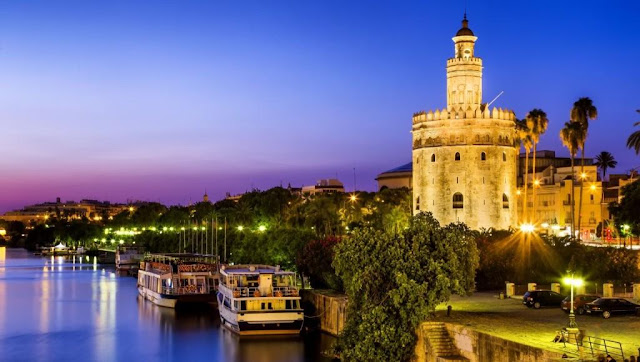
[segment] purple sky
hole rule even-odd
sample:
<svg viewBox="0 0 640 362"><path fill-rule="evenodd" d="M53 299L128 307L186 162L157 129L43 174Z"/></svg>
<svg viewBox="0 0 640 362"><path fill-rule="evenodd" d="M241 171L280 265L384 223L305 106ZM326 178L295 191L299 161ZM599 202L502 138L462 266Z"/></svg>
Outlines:
<svg viewBox="0 0 640 362"><path fill-rule="evenodd" d="M206 188L213 200L223 197L225 192L239 193L255 187L311 184L318 179L338 176L352 190L355 166L358 188L375 189L375 174L410 161L411 114L419 110L445 106L445 60L453 55L452 37L460 26L464 2L322 1L166 2L120 1L107 2L39 1L2 3L0 12L0 212L45 200L93 198L121 201L136 199L186 204L200 199ZM613 173L640 166L640 158L623 146L640 109L640 49L637 45L639 3L590 1L487 1L468 4L470 26L479 38L475 54L483 58L485 103L502 91L506 92L494 105L513 109L520 118L533 108L544 108L552 122L540 145L566 155L557 137L573 102L580 96L592 97L601 117L592 124L586 152L591 155L607 149L620 161Z"/></svg>

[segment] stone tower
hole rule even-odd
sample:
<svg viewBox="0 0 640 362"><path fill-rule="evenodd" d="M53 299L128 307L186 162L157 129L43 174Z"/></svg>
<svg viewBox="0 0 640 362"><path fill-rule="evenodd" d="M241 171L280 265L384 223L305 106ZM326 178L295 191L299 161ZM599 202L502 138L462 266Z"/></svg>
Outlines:
<svg viewBox="0 0 640 362"><path fill-rule="evenodd" d="M413 146L412 158L413 166L413 213L428 211L443 225L453 222L465 222L471 229L490 228L505 229L516 224L516 175L517 155L515 127L515 114L510 110L495 108L489 109L486 103L482 103L482 59L475 56L474 46L477 38L468 26L468 21L465 14L462 27L453 38L455 55L447 61L447 107L440 110L414 113L412 130Z"/></svg>

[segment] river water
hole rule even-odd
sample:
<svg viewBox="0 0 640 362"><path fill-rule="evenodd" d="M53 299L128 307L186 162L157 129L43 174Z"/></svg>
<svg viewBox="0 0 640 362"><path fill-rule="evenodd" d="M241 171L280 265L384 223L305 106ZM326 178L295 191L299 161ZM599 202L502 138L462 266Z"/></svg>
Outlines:
<svg viewBox="0 0 640 362"><path fill-rule="evenodd" d="M321 356L321 351L329 346L333 338L318 332L298 337L240 337L220 326L217 310L207 306L195 309L177 310L160 307L138 297L135 278L116 275L114 268L97 264L89 257L36 257L25 250L0 247L0 361L254 361L258 362L275 361L291 362L304 361L329 361Z"/></svg>

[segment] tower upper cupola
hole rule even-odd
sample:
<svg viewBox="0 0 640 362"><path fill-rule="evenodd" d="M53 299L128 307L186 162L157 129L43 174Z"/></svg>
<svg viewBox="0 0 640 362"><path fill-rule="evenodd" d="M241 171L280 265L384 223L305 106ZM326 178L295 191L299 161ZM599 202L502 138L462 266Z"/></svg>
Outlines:
<svg viewBox="0 0 640 362"><path fill-rule="evenodd" d="M462 21L462 27L456 34L456 36L474 36L474 34L472 30L468 27L468 21L466 17L466 12Z"/></svg>

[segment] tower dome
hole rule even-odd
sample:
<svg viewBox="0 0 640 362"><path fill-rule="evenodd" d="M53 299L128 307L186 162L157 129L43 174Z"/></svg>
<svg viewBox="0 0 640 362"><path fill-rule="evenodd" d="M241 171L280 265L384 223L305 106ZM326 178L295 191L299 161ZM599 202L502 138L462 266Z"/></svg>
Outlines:
<svg viewBox="0 0 640 362"><path fill-rule="evenodd" d="M474 36L474 34L472 30L468 27L468 21L466 17L466 12L462 21L462 27L456 34L456 36Z"/></svg>

